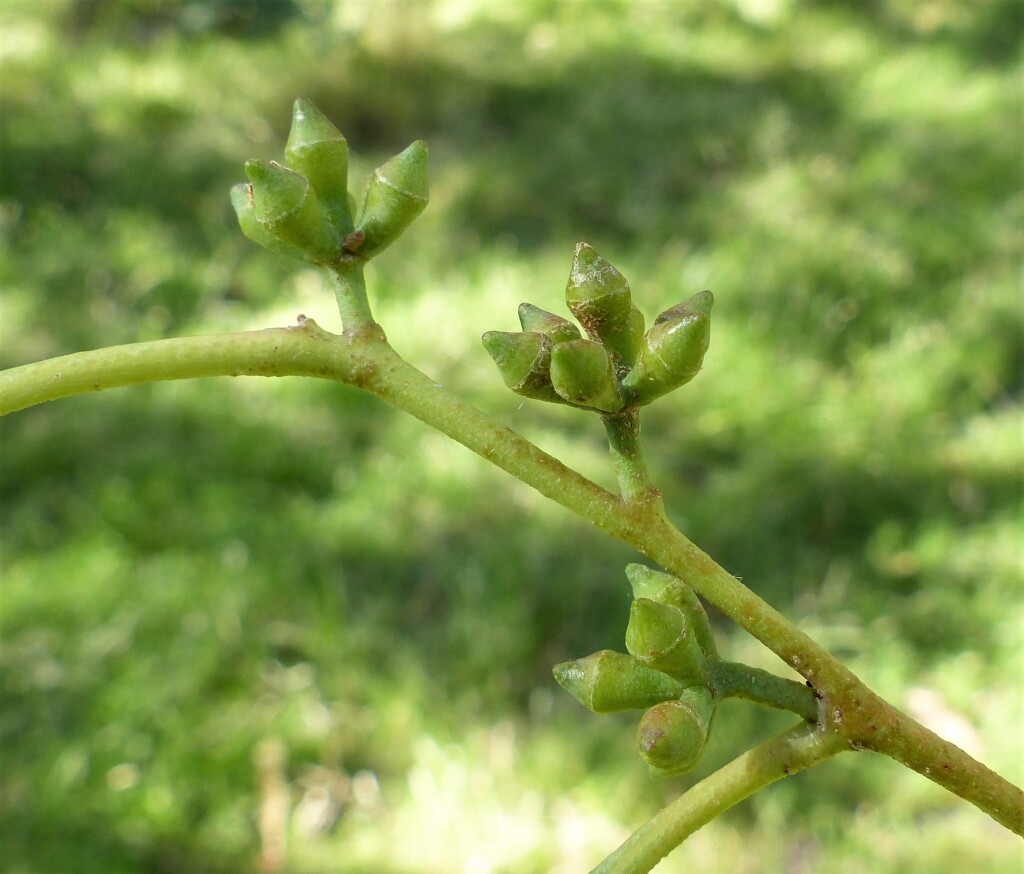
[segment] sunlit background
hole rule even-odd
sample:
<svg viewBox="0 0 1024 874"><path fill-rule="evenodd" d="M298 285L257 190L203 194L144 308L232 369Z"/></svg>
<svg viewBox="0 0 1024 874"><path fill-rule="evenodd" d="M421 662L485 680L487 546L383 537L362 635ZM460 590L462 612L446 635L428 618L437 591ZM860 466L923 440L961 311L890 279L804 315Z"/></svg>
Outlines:
<svg viewBox="0 0 1024 874"><path fill-rule="evenodd" d="M369 270L371 300L395 347L429 374L604 485L613 481L596 418L507 393L477 339L486 329L514 330L521 300L558 312L575 242L585 238L626 274L647 317L706 287L716 292L712 346L701 376L648 411L644 426L654 472L675 520L689 536L892 699L1011 779L1022 781L1022 357L1021 10L1012 0L908 0L800 3L788 0L431 2L298 0L3 0L0 12L0 363L6 366L110 343L293 323L298 312L336 329L334 305L317 272L257 249L238 232L226 195L246 159L280 157L295 95L311 97L350 139L356 193L368 171L418 137L431 145L432 204L410 232ZM0 421L0 868L11 874L232 874L451 874L584 872L686 786L793 720L734 701L722 706L709 752L693 775L653 781L633 749L636 715L593 717L554 685L552 664L621 644L629 603L623 566L638 556L403 414L349 388L306 380L219 380L147 386L62 401ZM659 872L1019 872L1021 841L924 779L868 754L846 757L773 787L696 834ZM720 645L726 656L784 672L772 655L721 622Z"/></svg>

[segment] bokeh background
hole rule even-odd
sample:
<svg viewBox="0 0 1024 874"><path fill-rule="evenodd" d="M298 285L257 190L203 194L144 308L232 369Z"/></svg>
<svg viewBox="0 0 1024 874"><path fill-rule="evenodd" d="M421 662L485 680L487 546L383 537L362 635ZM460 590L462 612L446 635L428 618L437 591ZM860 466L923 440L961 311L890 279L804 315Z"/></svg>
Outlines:
<svg viewBox="0 0 1024 874"><path fill-rule="evenodd" d="M477 338L488 329L514 330L521 300L558 311L575 241L587 239L626 274L647 317L705 287L717 294L712 347L700 378L648 411L644 434L673 518L703 548L844 659L873 686L1019 783L1022 779L1022 361L1021 11L1012 0L879 0L872 2L581 0L377 0L6 0L0 7L0 363L7 366L105 344L293 323L300 311L332 329L339 323L319 274L255 248L238 232L226 197L246 158L281 156L294 96L310 96L350 139L356 192L370 169L417 137L431 144L433 203L411 231L368 271L372 301L395 346L422 369L601 483L613 483L600 428L593 418L506 392ZM0 868L12 874L223 872L576 872L586 870L685 786L792 720L736 701L723 706L708 755L693 775L655 782L632 750L636 716L593 717L554 686L551 664L621 644L629 597L622 567L637 556L403 414L348 388L308 380L217 380L140 387L62 401L2 420L0 619ZM1012 872L1024 861L1019 840L927 781L877 757L843 757L761 794L696 835L658 871ZM771 655L723 622L720 646L730 657L785 671Z"/></svg>

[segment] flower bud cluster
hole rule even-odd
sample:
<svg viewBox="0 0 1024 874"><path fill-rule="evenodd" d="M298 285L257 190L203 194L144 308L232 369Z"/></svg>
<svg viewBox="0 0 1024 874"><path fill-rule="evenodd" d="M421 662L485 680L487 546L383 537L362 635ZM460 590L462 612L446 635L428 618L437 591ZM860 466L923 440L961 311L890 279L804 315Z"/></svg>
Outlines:
<svg viewBox="0 0 1024 874"><path fill-rule="evenodd" d="M489 332L482 337L485 348L494 360L507 386L522 396L574 406L609 414L646 404L693 379L699 371L710 340L710 315L714 296L706 290L659 315L650 330L645 331L644 315L632 304L628 282L618 270L584 242L576 247L565 295L566 304L585 332L586 339L574 323L525 302L518 310L523 333Z"/></svg>
<svg viewBox="0 0 1024 874"><path fill-rule="evenodd" d="M230 196L243 232L250 240L276 253L320 264L329 264L347 260L367 260L388 247L423 210L429 199L426 145L419 140L375 170L368 183L361 209L356 213L354 201L348 191L349 148L343 134L309 101L301 97L295 102L291 127L285 151L288 167L274 161L249 161L244 167L250 182L233 186Z"/></svg>
<svg viewBox="0 0 1024 874"><path fill-rule="evenodd" d="M592 712L605 713L647 709L638 727L637 748L655 775L668 776L688 771L696 764L705 747L718 702L709 680L709 662L718 658L708 618L695 593L678 578L633 563L625 569L635 595L625 636L628 654L605 650L575 661L556 665L553 671L558 683Z"/></svg>

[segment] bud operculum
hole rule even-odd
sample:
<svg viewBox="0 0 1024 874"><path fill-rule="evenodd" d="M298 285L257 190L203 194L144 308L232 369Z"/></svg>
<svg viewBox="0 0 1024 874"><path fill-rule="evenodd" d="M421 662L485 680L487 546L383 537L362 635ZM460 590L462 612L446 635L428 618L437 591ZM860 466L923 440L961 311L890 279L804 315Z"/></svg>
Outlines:
<svg viewBox="0 0 1024 874"><path fill-rule="evenodd" d="M483 334L482 343L498 368L506 385L514 392L525 397L559 403L563 402L553 389L550 377L551 343L545 335L537 332L517 333L491 331Z"/></svg>
<svg viewBox="0 0 1024 874"><path fill-rule="evenodd" d="M630 656L610 650L604 650L581 659L556 665L553 670L556 681L585 707L595 713L611 713L642 709L666 700L677 698L684 693L683 684L665 674L640 665Z"/></svg>
<svg viewBox="0 0 1024 874"><path fill-rule="evenodd" d="M631 295L627 280L613 265L602 257L589 245L581 242L577 245L565 293L567 306L592 338L602 342L621 364L629 360L631 308Z"/></svg>
<svg viewBox="0 0 1024 874"><path fill-rule="evenodd" d="M691 770L696 764L705 748L716 708L714 696L705 686L685 689L678 699L655 704L641 719L637 735L637 746L640 754L648 764L654 776L672 776Z"/></svg>
<svg viewBox="0 0 1024 874"><path fill-rule="evenodd" d="M309 182L305 177L271 161L250 161L245 164L245 171L250 180L252 192L252 214L256 221L274 237L301 250L313 261L327 261L337 253L338 237Z"/></svg>
<svg viewBox="0 0 1024 874"><path fill-rule="evenodd" d="M346 139L330 121L312 102L303 97L295 101L291 128L285 150L285 156L291 168L305 176L309 181L340 235L348 234L353 228L347 185L349 151Z"/></svg>
<svg viewBox="0 0 1024 874"><path fill-rule="evenodd" d="M580 339L561 343L552 347L550 371L552 384L558 395L571 403L605 412L617 412L623 408L624 402L611 359L602 345L593 341Z"/></svg>
<svg viewBox="0 0 1024 874"><path fill-rule="evenodd" d="M278 254L302 260L311 260L305 252L298 248L283 242L275 236L257 219L255 214L253 190L251 185L246 183L238 183L231 188L230 197L243 233L252 242Z"/></svg>
<svg viewBox="0 0 1024 874"><path fill-rule="evenodd" d="M518 309L519 320L524 332L537 332L545 334L550 340L552 344L556 344L582 338L579 329L570 321L562 317L544 310L529 303L522 303Z"/></svg>
<svg viewBox="0 0 1024 874"><path fill-rule="evenodd" d="M679 608L644 598L637 598L632 604L626 634L626 646L631 655L644 665L668 674L679 680L686 686L706 684L708 679L708 667L707 660L685 615Z"/></svg>
<svg viewBox="0 0 1024 874"><path fill-rule="evenodd" d="M362 210L355 227L366 234L358 254L369 257L377 254L395 241L405 229L425 208L429 199L429 185L427 169L428 153L425 143L418 140L374 171L368 184Z"/></svg>
<svg viewBox="0 0 1024 874"><path fill-rule="evenodd" d="M635 599L646 599L678 608L684 615L699 645L707 658L716 658L717 648L712 633L709 619L696 593L680 579L667 573L656 571L642 564L632 563L625 568Z"/></svg>
<svg viewBox="0 0 1024 874"><path fill-rule="evenodd" d="M645 336L633 368L622 381L630 402L640 405L646 404L693 379L700 370L710 339L710 312L714 297L707 290L661 314Z"/></svg>

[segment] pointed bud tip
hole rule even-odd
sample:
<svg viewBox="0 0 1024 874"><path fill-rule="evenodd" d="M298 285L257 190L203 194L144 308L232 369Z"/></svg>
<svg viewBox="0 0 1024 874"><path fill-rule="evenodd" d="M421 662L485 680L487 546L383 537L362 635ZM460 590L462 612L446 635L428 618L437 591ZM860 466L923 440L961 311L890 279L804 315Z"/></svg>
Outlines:
<svg viewBox="0 0 1024 874"><path fill-rule="evenodd" d="M239 212L243 210L250 209L254 206L253 191L251 184L247 183L237 183L230 188L230 197L233 207Z"/></svg>
<svg viewBox="0 0 1024 874"><path fill-rule="evenodd" d="M615 274L620 273L587 242L580 242L575 246L571 276L579 275L583 278L608 272Z"/></svg>
<svg viewBox="0 0 1024 874"><path fill-rule="evenodd" d="M286 147L286 153L306 145L324 141L338 140L345 141L344 137L334 124L317 108L313 102L303 97L298 97L293 106L292 122Z"/></svg>
<svg viewBox="0 0 1024 874"><path fill-rule="evenodd" d="M662 312L656 319L655 324L681 319L685 317L689 321L695 321L699 319L709 320L714 304L714 294L709 290L703 290L684 301Z"/></svg>
<svg viewBox="0 0 1024 874"><path fill-rule="evenodd" d="M390 159L376 171L377 175L394 189L414 199L425 201L429 199L429 188L428 165L429 152L424 140L416 140L404 150Z"/></svg>
<svg viewBox="0 0 1024 874"><path fill-rule="evenodd" d="M488 331L481 338L482 345L494 361L507 385L512 388L518 387L530 375L539 356L544 348L546 341L543 335L536 333L521 333L494 331Z"/></svg>
<svg viewBox="0 0 1024 874"><path fill-rule="evenodd" d="M594 655L582 659L556 664L552 670L556 682L568 693L587 708L591 710L593 695Z"/></svg>

